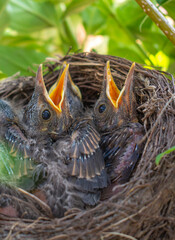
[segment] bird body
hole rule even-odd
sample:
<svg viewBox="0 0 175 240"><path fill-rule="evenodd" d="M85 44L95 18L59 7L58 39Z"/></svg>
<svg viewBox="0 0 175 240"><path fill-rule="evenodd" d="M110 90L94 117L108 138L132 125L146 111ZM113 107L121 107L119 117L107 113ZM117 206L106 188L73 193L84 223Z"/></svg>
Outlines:
<svg viewBox="0 0 175 240"><path fill-rule="evenodd" d="M101 94L95 105L93 114L96 125L98 130L101 135L101 143L100 145L103 151L103 154L108 175L111 181L111 185L104 189L102 195L102 199L106 199L113 195L118 191L116 187L120 184L125 183L129 180L134 169L137 163L143 148L143 144L140 144L142 138L144 134L143 126L138 122L136 111L136 104L135 97L133 92L134 70L135 65L133 64L130 70L126 79L124 87L121 91L116 86L111 74L110 69L109 62L107 62L104 75L104 80L102 88Z"/></svg>

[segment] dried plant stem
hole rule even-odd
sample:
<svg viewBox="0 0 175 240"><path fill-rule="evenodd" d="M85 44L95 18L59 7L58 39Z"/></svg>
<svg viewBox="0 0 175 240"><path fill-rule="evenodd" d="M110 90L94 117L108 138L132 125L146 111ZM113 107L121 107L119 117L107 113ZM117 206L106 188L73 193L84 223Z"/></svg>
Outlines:
<svg viewBox="0 0 175 240"><path fill-rule="evenodd" d="M140 6L143 10L155 23L163 32L171 42L175 45L175 28L169 24L169 23L165 17L163 15L155 6L150 0L135 0Z"/></svg>

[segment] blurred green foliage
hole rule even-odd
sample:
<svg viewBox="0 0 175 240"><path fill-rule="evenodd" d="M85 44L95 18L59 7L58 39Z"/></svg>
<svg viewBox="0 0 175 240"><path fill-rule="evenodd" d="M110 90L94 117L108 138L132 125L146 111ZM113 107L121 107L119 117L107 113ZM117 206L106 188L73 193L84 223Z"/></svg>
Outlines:
<svg viewBox="0 0 175 240"><path fill-rule="evenodd" d="M16 186L24 188L26 190L32 189L35 185L33 177L32 177L34 169L35 169L36 165L30 158L25 158L19 153L12 151L12 147L9 146L2 141L0 141L0 180L6 182L10 183L12 185L16 185Z"/></svg>
<svg viewBox="0 0 175 240"><path fill-rule="evenodd" d="M175 48L172 44L155 24L148 17L134 0L49 0L0 0L0 79L9 76L18 72L22 75L32 75L31 69L36 70L36 65L44 61L46 57L53 57L57 54L62 55L66 54L71 47L71 52L81 51L96 50L98 53L114 55L129 59L140 63L159 67L163 70L167 70L174 74L175 72ZM175 1L169 0L152 0L152 2L167 11L168 18L174 26L175 12Z"/></svg>

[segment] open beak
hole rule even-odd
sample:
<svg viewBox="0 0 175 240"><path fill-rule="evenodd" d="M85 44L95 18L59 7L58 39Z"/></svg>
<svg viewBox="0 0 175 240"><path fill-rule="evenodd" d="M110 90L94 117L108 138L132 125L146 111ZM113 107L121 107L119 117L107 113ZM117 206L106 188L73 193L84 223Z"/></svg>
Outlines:
<svg viewBox="0 0 175 240"><path fill-rule="evenodd" d="M117 100L120 94L120 90L117 87L113 79L110 69L110 63L111 62L107 61L105 69L106 86L106 94L108 98L114 107L117 108Z"/></svg>
<svg viewBox="0 0 175 240"><path fill-rule="evenodd" d="M118 109L119 107L119 106L123 105L127 108L128 112L132 113L132 105L134 104L132 104L134 100L133 99L133 83L134 77L135 63L133 63L130 69L126 79L125 82L125 84L120 93L116 103Z"/></svg>
<svg viewBox="0 0 175 240"><path fill-rule="evenodd" d="M62 107L65 93L66 89L70 87L75 95L81 100L82 98L81 93L79 89L75 84L72 79L69 72L69 63L68 65L65 61L63 64L63 70L55 84L52 86L49 92L49 96L50 98L53 102L58 108L60 112L62 111Z"/></svg>
<svg viewBox="0 0 175 240"><path fill-rule="evenodd" d="M49 92L49 96L52 101L58 109L61 113L62 111L62 107L66 89L67 87L67 83L69 75L68 68L69 68L69 64L66 64L66 65L63 71L56 82L51 88Z"/></svg>
<svg viewBox="0 0 175 240"><path fill-rule="evenodd" d="M69 88L70 86L72 90L75 95L81 100L82 100L82 96L79 88L78 87L73 81L69 72L69 69L68 71L68 83L66 84L69 84ZM65 69L67 65L68 65L66 61L64 61L63 64L63 71ZM60 78L59 76L58 80L59 82L59 78Z"/></svg>
<svg viewBox="0 0 175 240"><path fill-rule="evenodd" d="M68 76L69 82L71 86L72 90L77 97L81 100L82 100L82 96L79 88L73 81L69 72L68 70ZM63 64L64 68L66 64L66 63L65 61Z"/></svg>
<svg viewBox="0 0 175 240"><path fill-rule="evenodd" d="M56 111L60 113L61 111L62 113L62 106L64 98L66 87L67 86L68 72L69 65L67 64L64 70L61 75L57 81L52 87L48 94L46 87L44 83L42 71L42 64L40 64L40 65L37 72L36 79L36 87L40 89L40 92L44 95L46 99L53 108Z"/></svg>

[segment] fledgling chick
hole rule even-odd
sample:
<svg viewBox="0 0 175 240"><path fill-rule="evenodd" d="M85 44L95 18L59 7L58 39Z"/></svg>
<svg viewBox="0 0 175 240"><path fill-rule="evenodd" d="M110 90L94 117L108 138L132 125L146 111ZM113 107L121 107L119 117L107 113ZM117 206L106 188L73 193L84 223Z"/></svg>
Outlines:
<svg viewBox="0 0 175 240"><path fill-rule="evenodd" d="M23 111L22 118L15 114L13 109L9 103L1 100L0 112L2 119L0 126L3 130L1 138L6 140L7 143L12 145L12 148L26 157L32 158L37 165L34 171L34 182L35 186L33 192L51 207L54 216L61 217L67 209L76 208L84 209L88 206L94 206L99 202L101 194L100 190L107 185L107 176L104 167L104 160L99 145L100 137L93 124L92 118L84 116L83 105L81 99L81 94L79 89L73 82L68 70L69 65L65 66L58 80L48 93L45 86L42 74L42 65L40 65L37 73L34 92L30 101Z"/></svg>
<svg viewBox="0 0 175 240"><path fill-rule="evenodd" d="M144 134L144 130L142 125L138 121L136 111L136 102L133 89L134 87L134 75L135 63L133 63L125 81L125 84L121 91L117 87L112 77L110 69L110 64L108 60L105 68L104 75L103 84L100 96L95 105L93 114L94 120L98 130L101 135L101 149L102 147L106 167L108 175L111 181L111 185L104 189L102 195L102 199L106 199L113 195L117 192L116 186L120 184L125 183L129 180L136 164L142 152L143 146L140 142Z"/></svg>
<svg viewBox="0 0 175 240"><path fill-rule="evenodd" d="M11 103L0 99L0 139L1 149L5 154L10 146L12 155L15 155L14 159L10 158L8 163L4 160L6 166L9 165L8 168L9 174L13 174L16 176L6 177L8 179L16 181L15 185L20 186L28 190L36 189L37 182L35 182L35 178L32 177L32 172L36 173L37 171L41 169L39 164L44 162L45 159L48 164L50 170L49 162L53 161L50 157L52 151L51 147L55 140L55 136L59 135L63 131L70 125L74 117L74 113L79 115L83 108L81 100L81 94L77 86L72 82L68 84L67 91L70 92L68 101L63 115L61 109L65 91L64 82L66 70L61 74L57 83L52 88L49 95L46 89L42 75L42 66L40 65L36 78L34 92L30 101L24 110L22 108L20 114L13 108ZM64 187L72 189L72 185L65 179L63 179L62 175L63 168L59 169L56 165L56 173L55 177L61 182L57 182L57 191L62 195L62 190ZM2 188L1 197L8 192L8 196L5 202L9 202L8 209L13 208L12 204L16 190L14 186L11 186L12 190ZM63 200L57 212L58 217L59 216L63 214L64 202ZM67 106L72 103L74 104L68 113ZM1 175L0 179L0 183L4 183ZM42 193L39 197L46 202L45 198L41 197ZM53 171L50 175L54 175ZM7 211L3 207L3 211ZM52 181L50 177L48 180ZM67 195L69 199L69 194L67 194Z"/></svg>
<svg viewBox="0 0 175 240"><path fill-rule="evenodd" d="M0 157L1 163L0 162L1 170L0 178L1 180L5 177L6 180L11 181L15 180L16 183L19 179L18 186L23 186L27 190L33 187L33 181L31 177L31 174L35 164L31 161L30 156L31 158L31 152L30 148L33 147L33 142L31 146L30 140L24 130L24 124L21 120L22 112L19 114L10 102L0 99L0 151L1 153ZM26 178L27 175L30 176ZM5 174L5 176L2 175Z"/></svg>
<svg viewBox="0 0 175 240"><path fill-rule="evenodd" d="M61 113L61 98L64 97L60 94L64 94L63 88L64 78L65 72L63 71L58 80L59 83L57 87L53 86L49 95L45 86L42 75L42 66L40 65L36 78L34 92L30 101L25 108L17 111L9 101L0 100L0 140L4 142L11 148L11 152L16 158L16 160L21 157L21 162L24 161L24 166L20 166L21 170L19 168L19 176L23 174L22 171L23 169L25 175L27 175L29 168L33 168L32 164L35 162L24 160L26 159L30 160L32 158L41 161L41 158L44 157L47 151L54 141L54 136L56 136L64 130L66 126L69 126L74 118L74 113L77 114L82 111L83 107L81 100L81 94L77 86L72 82L68 85L67 91L70 91L69 97L68 101L74 103L73 107L71 108L69 113L65 108L64 114ZM57 104L60 100L60 106L58 107L56 106ZM71 86L72 90L68 90Z"/></svg>
<svg viewBox="0 0 175 240"><path fill-rule="evenodd" d="M91 117L86 117L83 111L80 92L78 88L73 82L68 70L69 65L66 65L61 76L55 85L50 90L49 94L45 93L41 95L47 96L47 104L50 104L49 108L44 105L42 113L47 111L49 117L47 120L48 129L51 129L49 134L53 142L49 145L48 156L41 160L35 175L36 181L40 182L35 192L35 194L45 200L52 209L54 216L59 217L63 216L64 212L69 209L74 207L82 209L94 206L99 202L101 194L101 189L107 186L107 177L106 172L104 169L104 162L102 153L99 147L100 137L95 128ZM42 88L45 89L42 74L41 68L38 69L37 79L43 83ZM32 107L36 103L32 103L27 113L28 116L26 122L33 113ZM38 113L33 115L38 122ZM54 110L50 110L51 106ZM54 113L56 117L54 121ZM54 124L56 120L58 124Z"/></svg>

